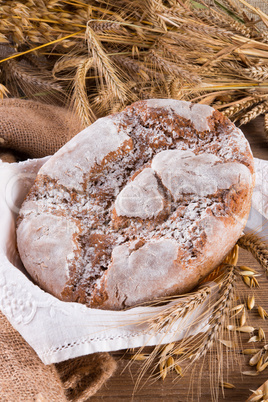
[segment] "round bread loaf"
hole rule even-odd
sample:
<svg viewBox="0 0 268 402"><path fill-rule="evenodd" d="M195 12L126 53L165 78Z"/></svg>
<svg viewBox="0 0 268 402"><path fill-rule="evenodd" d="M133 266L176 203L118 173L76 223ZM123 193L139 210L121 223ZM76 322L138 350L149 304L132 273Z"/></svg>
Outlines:
<svg viewBox="0 0 268 402"><path fill-rule="evenodd" d="M18 220L17 233L18 249L25 268L40 287L64 301L80 302L92 307L110 309L121 309L143 302L170 295L186 293L192 289L225 258L240 236L249 214L254 179L252 154L243 133L219 112L208 106L181 101L152 99L135 103L119 113L100 119L73 138L43 165L31 190L21 208Z"/></svg>

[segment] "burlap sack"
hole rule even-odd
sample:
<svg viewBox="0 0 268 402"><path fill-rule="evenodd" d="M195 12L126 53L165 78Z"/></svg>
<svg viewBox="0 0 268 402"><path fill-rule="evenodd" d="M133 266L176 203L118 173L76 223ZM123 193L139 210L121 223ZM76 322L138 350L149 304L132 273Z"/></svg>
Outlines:
<svg viewBox="0 0 268 402"><path fill-rule="evenodd" d="M80 402L88 400L115 371L116 364L113 358L107 353L98 353L91 355L69 360L55 365L44 365L34 351L14 329L3 314L0 312L0 397L1 402L16 402L21 401L26 402L30 401L43 402L68 402L66 401Z"/></svg>
<svg viewBox="0 0 268 402"><path fill-rule="evenodd" d="M35 401L44 399L48 401L63 402L67 401L58 373L54 365L46 366L42 363L34 351L23 339L17 331L15 331L4 315L0 312L0 345L1 349L0 358L0 401Z"/></svg>
<svg viewBox="0 0 268 402"><path fill-rule="evenodd" d="M32 158L38 158L53 154L83 128L80 122L73 112L64 108L45 104L29 100L13 99L8 99L0 100L0 147L4 149L11 149L20 153L23 153Z"/></svg>
<svg viewBox="0 0 268 402"><path fill-rule="evenodd" d="M69 360L55 365L44 365L33 350L10 324L4 315L0 311L0 402L34 401L41 402L85 401L98 390L107 379L114 373L116 366L114 359L107 353L100 353ZM81 130L80 122L71 111L58 107L41 104L37 102L15 99L0 100L0 139L2 150L0 157L5 162L15 162L14 152L23 153L31 157L42 157L56 152L60 147Z"/></svg>

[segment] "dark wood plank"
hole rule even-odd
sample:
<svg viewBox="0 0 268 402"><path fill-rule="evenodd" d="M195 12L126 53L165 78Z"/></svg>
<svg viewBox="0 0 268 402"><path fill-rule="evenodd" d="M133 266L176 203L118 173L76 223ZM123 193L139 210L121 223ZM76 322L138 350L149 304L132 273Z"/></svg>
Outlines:
<svg viewBox="0 0 268 402"><path fill-rule="evenodd" d="M266 160L268 160L268 137L265 133L264 128L264 120L263 116L259 116L253 121L244 126L240 127L250 144L254 157Z"/></svg>

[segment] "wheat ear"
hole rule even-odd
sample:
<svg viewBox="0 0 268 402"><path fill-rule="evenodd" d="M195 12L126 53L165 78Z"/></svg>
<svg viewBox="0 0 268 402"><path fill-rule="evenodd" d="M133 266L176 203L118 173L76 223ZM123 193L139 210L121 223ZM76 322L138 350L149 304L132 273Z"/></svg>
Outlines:
<svg viewBox="0 0 268 402"><path fill-rule="evenodd" d="M265 113L268 109L268 101L263 101L265 102L262 102L253 108L248 112L244 114L242 118L240 119L240 123L241 125L246 124L253 120L254 119L258 116Z"/></svg>
<svg viewBox="0 0 268 402"><path fill-rule="evenodd" d="M107 87L111 90L114 95L114 97L118 99L123 103L126 98L127 92L127 88L119 78L115 68L109 58L104 51L100 41L98 40L97 36L90 26L90 21L87 26L86 33L86 37L88 45L89 52L91 53L99 74L99 78L102 90L105 86L103 82L103 76L105 80Z"/></svg>
<svg viewBox="0 0 268 402"><path fill-rule="evenodd" d="M93 59L89 58L81 62L78 67L76 72L74 86L73 99L74 107L84 127L86 127L93 123L96 119L96 117L90 106L87 95L86 88L86 83L85 81L87 72L91 68L93 63Z"/></svg>
<svg viewBox="0 0 268 402"><path fill-rule="evenodd" d="M258 99L254 98L252 99L238 101L233 105L223 110L222 112L226 117L231 118L232 118L240 112L242 112L255 104L259 101ZM236 119L238 119L237 116Z"/></svg>
<svg viewBox="0 0 268 402"><path fill-rule="evenodd" d="M185 80L185 81L195 83L193 82L198 82L200 81L199 77L195 76L189 72L189 71L181 67L177 64L169 61L163 57L156 51L153 49L151 49L148 54L148 59L152 62L155 67L156 68L172 77L180 77Z"/></svg>
<svg viewBox="0 0 268 402"><path fill-rule="evenodd" d="M159 314L151 319L148 323L150 328L157 332L165 328L169 328L180 318L184 318L189 313L205 302L205 301L211 292L211 288L208 286L206 286L197 291L193 294L188 296L185 300L181 301L180 298L177 303L172 305L173 306L168 307Z"/></svg>
<svg viewBox="0 0 268 402"><path fill-rule="evenodd" d="M75 68L89 58L82 56L75 56L71 57L69 56L65 56L56 61L52 70L52 74L55 79L57 79L57 74L66 70L74 69ZM61 80L64 80L65 78L60 77ZM67 76L66 80L70 80L69 76L68 78Z"/></svg>
<svg viewBox="0 0 268 402"><path fill-rule="evenodd" d="M243 72L246 76L253 79L253 80L260 81L266 80L268 77L268 69L267 65L263 66L254 66L244 69Z"/></svg>
<svg viewBox="0 0 268 402"><path fill-rule="evenodd" d="M30 72L27 67L14 60L10 60L6 62L8 70L14 79L16 79L23 89L27 86L33 86L45 89L49 91L61 91L62 89L60 85L49 80L44 77L35 75L32 71Z"/></svg>
<svg viewBox="0 0 268 402"><path fill-rule="evenodd" d="M215 341L219 339L219 335L223 329L229 315L232 304L234 299L235 291L235 283L236 277L235 268L234 264L226 266L227 273L222 283L221 282L220 296L214 305L209 324L209 328L202 340L201 347L198 347L194 354L192 361L193 362L206 355L206 354L211 348L215 342Z"/></svg>

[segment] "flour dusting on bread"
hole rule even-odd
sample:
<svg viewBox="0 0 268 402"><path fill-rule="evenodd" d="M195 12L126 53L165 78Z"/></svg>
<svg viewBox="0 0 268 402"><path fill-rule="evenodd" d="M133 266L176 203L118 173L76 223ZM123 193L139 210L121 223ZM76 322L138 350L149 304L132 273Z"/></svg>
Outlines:
<svg viewBox="0 0 268 402"><path fill-rule="evenodd" d="M192 289L221 262L236 242L244 227L249 213L254 179L253 157L247 141L241 131L219 112L205 105L167 99L153 99L135 103L119 113L100 119L75 137L55 154L39 171L35 183L23 204L19 215L17 229L18 248L23 262L30 275L45 290L66 301L80 302L93 307L111 309L120 309L160 297L184 293Z"/></svg>

